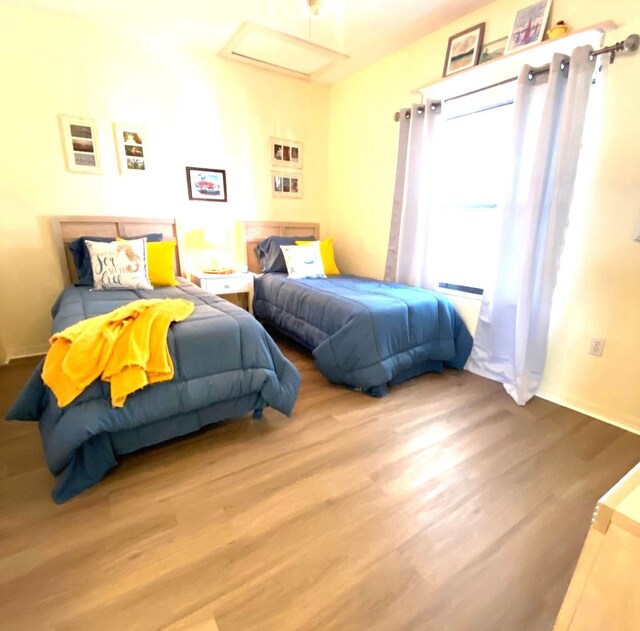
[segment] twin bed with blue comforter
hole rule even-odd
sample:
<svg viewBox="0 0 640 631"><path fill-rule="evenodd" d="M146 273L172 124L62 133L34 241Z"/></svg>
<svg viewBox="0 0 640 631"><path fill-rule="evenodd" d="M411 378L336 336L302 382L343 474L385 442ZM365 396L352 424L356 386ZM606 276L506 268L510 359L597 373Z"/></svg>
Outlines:
<svg viewBox="0 0 640 631"><path fill-rule="evenodd" d="M117 308L139 299L184 299L193 303L195 309L187 318L170 326L166 340L174 371L172 380L146 386L127 397L123 407L112 407L109 383L97 379L68 405L61 408L53 392L42 382L42 361L7 414L7 419L38 421L46 462L58 481L52 495L56 502L63 502L98 482L116 465L118 456L194 432L208 425L253 413L258 418L267 406L289 415L294 407L300 382L299 372L283 355L263 327L248 312L181 279L177 286L163 286L152 289L129 289L93 290L87 275L91 267L81 241L85 238L110 242L119 237L130 239L148 235L148 241L168 240L173 261L162 260L178 277L181 272L176 221L169 218L82 216L53 217L54 231L60 238L60 255L66 259L65 271L71 284L64 289L53 307L52 333L57 333L85 319L113 312Z"/></svg>
<svg viewBox="0 0 640 631"><path fill-rule="evenodd" d="M312 351L318 369L329 381L376 396L386 395L388 386L428 372L440 372L446 367L462 370L471 351L472 339L463 321L448 298L439 292L366 278L339 274L328 239L330 254L323 263L329 275L325 278L291 278L281 251L283 246L319 240L319 224L298 222L248 221L242 225L249 268L257 274L254 295L254 314L261 321L276 328Z"/></svg>
<svg viewBox="0 0 640 631"><path fill-rule="evenodd" d="M366 278L342 275L325 278L292 279L281 273L267 273L256 279L254 314L263 321L274 326L312 351L318 369L329 381L380 396L386 394L388 385L401 382L425 372L441 372L445 366L462 370L471 350L472 339L465 325L449 300L439 293L394 283L388 283Z"/></svg>
<svg viewBox="0 0 640 631"><path fill-rule="evenodd" d="M112 408L108 383L97 380L67 407L60 408L51 390L42 383L40 363L6 417L17 420L38 420L47 466L59 480L53 496L58 503L66 500L99 481L115 466L117 456L196 431L204 426L251 412L258 416L267 405L289 415L294 406L300 381L298 370L285 358L262 326L247 312L184 281L181 285L150 290L93 291L86 287L68 286L54 305L52 332L57 332L85 318L103 314L134 300L152 298L182 298L195 303L194 312L184 321L175 323L170 327L167 341L175 372L172 381L149 386L130 395L122 408Z"/></svg>

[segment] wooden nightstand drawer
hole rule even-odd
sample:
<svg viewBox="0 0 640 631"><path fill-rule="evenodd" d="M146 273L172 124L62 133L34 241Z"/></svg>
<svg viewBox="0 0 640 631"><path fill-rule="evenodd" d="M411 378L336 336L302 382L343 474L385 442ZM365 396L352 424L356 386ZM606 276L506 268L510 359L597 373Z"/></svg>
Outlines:
<svg viewBox="0 0 640 631"><path fill-rule="evenodd" d="M225 275L221 275L200 273L191 273L191 280L197 284L203 289L208 292L216 295L235 294L247 293L249 312L252 312L254 277L252 273L238 273Z"/></svg>

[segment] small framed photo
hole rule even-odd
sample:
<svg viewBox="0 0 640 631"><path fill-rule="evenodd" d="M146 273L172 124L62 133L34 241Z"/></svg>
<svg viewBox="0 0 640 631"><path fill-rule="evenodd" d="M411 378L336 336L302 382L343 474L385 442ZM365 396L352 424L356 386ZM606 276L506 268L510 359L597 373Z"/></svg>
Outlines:
<svg viewBox="0 0 640 631"><path fill-rule="evenodd" d="M226 174L224 170L212 169L193 167L186 167L189 199L193 200L223 202L227 202Z"/></svg>
<svg viewBox="0 0 640 631"><path fill-rule="evenodd" d="M508 36L504 37L488 43L483 46L479 62L481 64L503 56L505 52Z"/></svg>
<svg viewBox="0 0 640 631"><path fill-rule="evenodd" d="M271 171L271 188L273 197L279 197L300 198L303 196L302 181L302 174L295 172Z"/></svg>
<svg viewBox="0 0 640 631"><path fill-rule="evenodd" d="M271 137L269 141L269 146L271 162L272 166L279 168L289 169L293 168L298 169L302 169L303 153L303 146L301 142Z"/></svg>
<svg viewBox="0 0 640 631"><path fill-rule="evenodd" d="M102 170L97 129L95 120L64 115L59 116L67 169L72 172L96 174L101 174Z"/></svg>
<svg viewBox="0 0 640 631"><path fill-rule="evenodd" d="M482 47L485 27L485 23L483 22L454 35L449 38L444 67L443 72L443 78L458 72L474 66L478 64Z"/></svg>
<svg viewBox="0 0 640 631"><path fill-rule="evenodd" d="M545 31L551 5L551 0L541 0L525 7L517 11L512 29L507 46L506 51L511 52L517 49L534 45L542 41Z"/></svg>
<svg viewBox="0 0 640 631"><path fill-rule="evenodd" d="M118 123L114 123L114 131L120 171L121 174L134 173L142 173L146 171L147 167L147 158L145 150L146 134L145 128L140 125Z"/></svg>

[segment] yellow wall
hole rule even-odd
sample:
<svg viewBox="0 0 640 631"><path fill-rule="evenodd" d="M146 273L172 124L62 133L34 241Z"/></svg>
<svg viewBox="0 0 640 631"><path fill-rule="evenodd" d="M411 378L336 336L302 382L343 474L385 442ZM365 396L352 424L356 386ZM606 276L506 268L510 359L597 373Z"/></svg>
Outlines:
<svg viewBox="0 0 640 631"><path fill-rule="evenodd" d="M547 365L540 395L600 417L640 429L640 244L632 239L640 210L640 118L637 107L637 96L640 92L640 54L617 59L609 74L600 152L590 194L575 210L554 309ZM412 102L411 90L440 79L449 36L479 22L486 22L485 42L508 35L516 9L522 6L521 0L498 0L372 65L331 88L329 146L329 231L334 237L339 264L347 271L383 277L394 181L398 130L392 113ZM574 0L554 0L551 21L564 20L577 30L611 18L623 26L607 35L606 43L615 42L640 29L640 3L636 0L618 0L608 3L585 3ZM471 329L475 328L479 301L455 300ZM600 359L586 354L591 337L606 337L605 355Z"/></svg>
<svg viewBox="0 0 640 631"><path fill-rule="evenodd" d="M326 221L327 142L329 88L219 59L213 52L174 50L163 43L127 40L82 20L0 5L0 76L2 116L0 122L0 343L11 357L46 350L50 324L49 309L64 283L51 228L50 215L91 214L177 217L186 235L224 220L266 219ZM97 120L104 175L79 174L66 172L57 116L62 113ZM304 198L300 200L272 198L270 192L268 140L271 135L304 142ZM149 172L119 176L112 126L116 121L146 125ZM185 166L226 169L229 203L210 203L187 200Z"/></svg>

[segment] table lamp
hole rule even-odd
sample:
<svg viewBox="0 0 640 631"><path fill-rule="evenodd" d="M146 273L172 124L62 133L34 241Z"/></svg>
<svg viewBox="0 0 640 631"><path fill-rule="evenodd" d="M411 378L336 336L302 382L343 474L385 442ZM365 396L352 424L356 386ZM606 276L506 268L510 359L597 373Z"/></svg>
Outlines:
<svg viewBox="0 0 640 631"><path fill-rule="evenodd" d="M209 273L225 274L234 272L234 266L228 251L227 225L220 223L218 225L205 228L203 236L204 245L202 261L203 267L202 272Z"/></svg>

